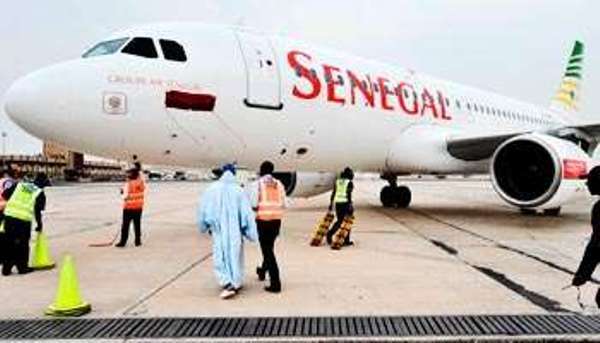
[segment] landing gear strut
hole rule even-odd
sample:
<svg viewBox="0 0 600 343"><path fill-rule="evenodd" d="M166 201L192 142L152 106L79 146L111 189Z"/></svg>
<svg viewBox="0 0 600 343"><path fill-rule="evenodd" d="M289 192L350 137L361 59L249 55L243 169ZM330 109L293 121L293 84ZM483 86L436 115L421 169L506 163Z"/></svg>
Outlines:
<svg viewBox="0 0 600 343"><path fill-rule="evenodd" d="M408 208L412 199L412 195L410 189L405 186L398 186L397 184L396 177L384 177L390 184L382 189L380 195L380 200L383 206L387 208L393 208L391 207L402 208Z"/></svg>

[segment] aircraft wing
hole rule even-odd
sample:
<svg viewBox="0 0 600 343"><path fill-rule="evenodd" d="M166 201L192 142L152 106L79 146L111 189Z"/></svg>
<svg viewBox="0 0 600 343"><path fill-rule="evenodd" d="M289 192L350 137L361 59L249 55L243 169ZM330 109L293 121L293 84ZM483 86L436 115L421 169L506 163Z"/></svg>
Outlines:
<svg viewBox="0 0 600 343"><path fill-rule="evenodd" d="M492 136L453 137L447 138L447 151L454 157L466 161L477 161L490 158L499 146L505 141L521 134L524 134L526 132L515 133Z"/></svg>
<svg viewBox="0 0 600 343"><path fill-rule="evenodd" d="M519 135L529 133L524 131L520 132L508 133L495 135L473 136L452 136L447 139L447 151L454 157L466 161L477 161L490 158L499 146L505 141ZM583 141L588 144L580 146L585 150L591 155L600 140L600 124L585 124L579 125L567 126L542 132L549 135L573 141Z"/></svg>
<svg viewBox="0 0 600 343"><path fill-rule="evenodd" d="M596 140L600 140L600 124L585 124L587 125L571 126L567 127L566 129L574 130L579 131L592 138Z"/></svg>

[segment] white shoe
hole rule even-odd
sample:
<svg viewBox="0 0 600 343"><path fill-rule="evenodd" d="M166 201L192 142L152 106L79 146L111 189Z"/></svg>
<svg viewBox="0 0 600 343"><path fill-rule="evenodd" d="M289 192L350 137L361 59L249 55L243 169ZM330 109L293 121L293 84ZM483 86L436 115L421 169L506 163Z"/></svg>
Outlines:
<svg viewBox="0 0 600 343"><path fill-rule="evenodd" d="M224 289L220 294L221 299L225 300L233 297L237 294L235 290L231 289Z"/></svg>

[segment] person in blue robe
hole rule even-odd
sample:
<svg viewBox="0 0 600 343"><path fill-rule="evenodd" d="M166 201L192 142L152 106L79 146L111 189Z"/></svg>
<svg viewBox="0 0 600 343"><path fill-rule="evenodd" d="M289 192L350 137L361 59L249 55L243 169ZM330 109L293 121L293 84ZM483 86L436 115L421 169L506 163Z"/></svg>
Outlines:
<svg viewBox="0 0 600 343"><path fill-rule="evenodd" d="M242 287L244 275L244 261L243 238L256 243L258 237L254 214L246 194L238 184L236 180L236 169L234 165L225 165L223 169L223 173L219 180L210 185L201 196L198 211L198 225L201 232L211 234L213 241L213 250L214 270L218 283L222 287L221 298L226 299L234 297Z"/></svg>

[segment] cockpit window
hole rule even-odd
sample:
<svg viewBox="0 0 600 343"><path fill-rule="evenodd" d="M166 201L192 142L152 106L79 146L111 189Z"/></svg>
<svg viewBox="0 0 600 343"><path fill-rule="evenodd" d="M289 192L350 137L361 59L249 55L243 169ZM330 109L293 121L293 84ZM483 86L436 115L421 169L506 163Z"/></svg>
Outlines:
<svg viewBox="0 0 600 343"><path fill-rule="evenodd" d="M131 40L125 47L121 52L127 54L148 58L158 58L158 53L154 44L152 38L142 37L136 37Z"/></svg>
<svg viewBox="0 0 600 343"><path fill-rule="evenodd" d="M160 39L159 42L163 52L165 59L173 61L182 62L187 61L187 57L184 49L182 45L175 41L171 40Z"/></svg>
<svg viewBox="0 0 600 343"><path fill-rule="evenodd" d="M83 58L88 58L93 57L113 54L120 50L122 47L130 38L119 38L121 39L116 39L102 42L97 44L93 47L83 54Z"/></svg>

